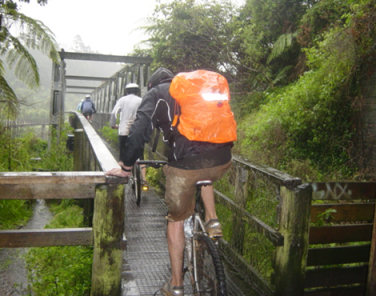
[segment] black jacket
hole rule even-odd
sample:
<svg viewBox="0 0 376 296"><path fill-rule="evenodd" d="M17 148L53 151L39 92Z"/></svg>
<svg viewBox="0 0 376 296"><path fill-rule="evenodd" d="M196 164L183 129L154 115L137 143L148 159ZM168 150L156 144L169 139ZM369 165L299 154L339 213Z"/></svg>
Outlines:
<svg viewBox="0 0 376 296"><path fill-rule="evenodd" d="M138 109L135 121L131 128L125 148L126 153L122 161L127 166L132 166L141 155L145 141L149 143L153 128L159 128L163 133L163 141L169 145L170 149L170 155L168 155L169 165L186 169L195 169L214 166L223 164L231 160L231 151L232 143L219 144L194 141L190 141L182 135L171 125L174 115L174 110L176 102L169 94L170 81L155 86L146 93Z"/></svg>

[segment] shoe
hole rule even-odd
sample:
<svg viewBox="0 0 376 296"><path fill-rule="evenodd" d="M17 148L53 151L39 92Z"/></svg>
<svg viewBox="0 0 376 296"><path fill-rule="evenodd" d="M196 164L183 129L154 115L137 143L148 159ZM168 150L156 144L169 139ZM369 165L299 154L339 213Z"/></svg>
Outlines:
<svg viewBox="0 0 376 296"><path fill-rule="evenodd" d="M177 287L175 286L172 287L170 281L170 280L166 282L160 290L163 296L184 296L184 287L182 286Z"/></svg>
<svg viewBox="0 0 376 296"><path fill-rule="evenodd" d="M220 223L218 219L211 219L205 223L205 228L207 233L210 238L218 238L223 237L222 228Z"/></svg>

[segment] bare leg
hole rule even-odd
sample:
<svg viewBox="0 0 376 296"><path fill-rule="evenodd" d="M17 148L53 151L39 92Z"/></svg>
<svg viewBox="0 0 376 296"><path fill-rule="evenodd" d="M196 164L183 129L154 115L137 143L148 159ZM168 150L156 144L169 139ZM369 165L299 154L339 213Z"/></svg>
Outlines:
<svg viewBox="0 0 376 296"><path fill-rule="evenodd" d="M172 274L171 282L171 286L183 286L183 271L184 249L185 244L184 233L184 221L179 221L175 222L168 222L167 229L168 248L170 257L171 269L171 276Z"/></svg>
<svg viewBox="0 0 376 296"><path fill-rule="evenodd" d="M201 196L204 204L205 210L205 221L208 221L212 219L217 219L216 211L215 207L215 203L213 185L208 185L210 186L202 186L201 191Z"/></svg>
<svg viewBox="0 0 376 296"><path fill-rule="evenodd" d="M142 165L140 166L141 170L142 180L146 181L146 165Z"/></svg>

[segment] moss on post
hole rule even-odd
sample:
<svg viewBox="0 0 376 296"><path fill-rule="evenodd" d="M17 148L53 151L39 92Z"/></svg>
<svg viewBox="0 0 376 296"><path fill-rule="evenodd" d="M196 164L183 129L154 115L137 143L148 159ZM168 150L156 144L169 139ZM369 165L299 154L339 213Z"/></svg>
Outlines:
<svg viewBox="0 0 376 296"><path fill-rule="evenodd" d="M83 148L84 134L83 129L75 129L74 132L74 150L73 154L74 160L74 171L82 171L83 169Z"/></svg>
<svg viewBox="0 0 376 296"><path fill-rule="evenodd" d="M276 249L275 271L274 278L275 288L277 296L299 296L304 294L304 284L306 261L309 242L309 231L310 211L312 191L311 186L307 184L303 184L293 190L282 187L281 190L282 206L280 224L280 231L284 238L284 245Z"/></svg>
<svg viewBox="0 0 376 296"><path fill-rule="evenodd" d="M123 236L124 226L124 185L111 184L99 186L96 191L94 210L93 227L94 243L91 296L117 296L121 295L121 277L122 255L123 251L121 247L121 241Z"/></svg>

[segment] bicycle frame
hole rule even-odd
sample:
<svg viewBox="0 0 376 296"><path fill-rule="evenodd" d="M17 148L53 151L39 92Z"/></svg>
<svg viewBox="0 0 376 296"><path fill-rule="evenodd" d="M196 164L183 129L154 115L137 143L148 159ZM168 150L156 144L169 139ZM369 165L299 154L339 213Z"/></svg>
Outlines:
<svg viewBox="0 0 376 296"><path fill-rule="evenodd" d="M199 213L195 212L195 213L193 216L193 238L199 231L200 228L201 230L201 232L206 233L204 225L200 217ZM198 278L197 268L194 268L194 266L197 266L197 259L196 252L193 252L193 259L192 257L193 265L194 279L196 279ZM192 247L194 251L197 247L196 245L197 241L194 239L190 241L192 241ZM197 292L198 291L199 293L199 289L200 289L197 281L195 280L194 283Z"/></svg>
<svg viewBox="0 0 376 296"><path fill-rule="evenodd" d="M184 231L185 235L187 260L185 269L183 270L187 271L188 270L191 276L191 283L194 290L194 295L202 295L202 293L207 295L208 290L202 290L199 272L202 272L199 267L198 261L198 257L202 258L202 249L200 249L200 244L203 244L198 241L204 236L209 240L215 248L217 241L209 238L206 231L204 222L200 215L200 207L201 187L204 186L211 185L213 182L205 180L197 182L196 201L196 205L194 214L184 221ZM217 294L220 295L227 295L225 291L224 294ZM224 281L224 277L220 279Z"/></svg>

